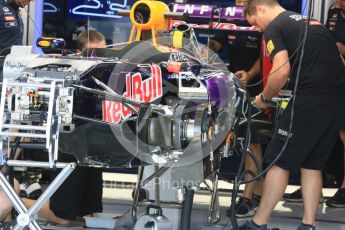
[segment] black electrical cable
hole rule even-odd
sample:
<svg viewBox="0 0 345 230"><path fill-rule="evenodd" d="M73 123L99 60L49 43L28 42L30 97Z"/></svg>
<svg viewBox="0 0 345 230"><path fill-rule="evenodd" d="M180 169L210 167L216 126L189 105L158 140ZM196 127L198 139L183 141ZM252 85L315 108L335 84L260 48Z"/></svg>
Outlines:
<svg viewBox="0 0 345 230"><path fill-rule="evenodd" d="M248 154L251 159L253 160L258 173L262 171L262 164L260 164L258 160L253 153L250 152L252 151L247 151L244 153L243 151L239 150L237 151L240 151L240 154ZM257 175L258 174L253 173L255 174L251 174L253 175L253 177Z"/></svg>
<svg viewBox="0 0 345 230"><path fill-rule="evenodd" d="M242 172L240 176L242 178L246 177L244 176L248 174L249 175L253 177L256 176L256 173L251 170L246 170Z"/></svg>
<svg viewBox="0 0 345 230"><path fill-rule="evenodd" d="M211 49L210 48L210 43L211 37L210 39L211 33L211 29L214 35L213 29L214 30L213 26L215 11L218 10L220 11L218 17L218 24L219 24L221 20L221 16L223 11L223 8L221 7L213 7L212 10L211 16L208 29L207 36L207 49ZM208 59L208 55L207 54L207 59ZM208 50L207 51L207 53L209 53ZM210 60L206 60L208 61Z"/></svg>
<svg viewBox="0 0 345 230"><path fill-rule="evenodd" d="M231 207L230 205L231 213L230 217L233 228L234 229L238 229L238 225L237 220L235 214L235 210L236 200L239 189L240 182L239 184L238 181L241 175L244 166L246 154L248 152L248 148L250 141L250 137L251 133L250 132L251 120L252 106L248 96L250 94L249 93L246 89L246 95L245 93L246 98L243 99L247 101L248 107L247 112L248 120L247 118L246 133L245 142L243 148L243 152L239 166L239 168L236 176L234 181L231 199ZM225 225L224 229L225 229L227 225Z"/></svg>

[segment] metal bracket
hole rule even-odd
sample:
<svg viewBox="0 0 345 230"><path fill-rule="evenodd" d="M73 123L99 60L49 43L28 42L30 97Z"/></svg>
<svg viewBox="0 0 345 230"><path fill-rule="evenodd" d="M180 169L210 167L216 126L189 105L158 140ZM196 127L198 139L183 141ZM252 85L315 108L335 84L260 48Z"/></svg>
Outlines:
<svg viewBox="0 0 345 230"><path fill-rule="evenodd" d="M218 170L217 170L214 175L214 180L210 180L212 181L213 188L211 189L205 181L205 183L210 191L211 191L211 199L208 212L208 224L213 225L219 222L221 217L220 214L219 198L218 191L218 183L219 179Z"/></svg>

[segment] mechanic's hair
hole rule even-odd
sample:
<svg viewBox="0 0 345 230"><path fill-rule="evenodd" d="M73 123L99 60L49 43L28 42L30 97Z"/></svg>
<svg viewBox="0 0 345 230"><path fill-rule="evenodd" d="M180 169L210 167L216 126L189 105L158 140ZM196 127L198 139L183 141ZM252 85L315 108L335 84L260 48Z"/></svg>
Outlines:
<svg viewBox="0 0 345 230"><path fill-rule="evenodd" d="M244 7L244 15L246 16L248 15L252 15L256 13L256 6L262 4L270 6L270 5L274 5L279 4L277 0L245 0Z"/></svg>
<svg viewBox="0 0 345 230"><path fill-rule="evenodd" d="M85 48L86 44L91 43L98 43L106 40L103 34L95 30L86 30L88 31L84 31L78 35L76 42L77 42L77 49L81 50Z"/></svg>

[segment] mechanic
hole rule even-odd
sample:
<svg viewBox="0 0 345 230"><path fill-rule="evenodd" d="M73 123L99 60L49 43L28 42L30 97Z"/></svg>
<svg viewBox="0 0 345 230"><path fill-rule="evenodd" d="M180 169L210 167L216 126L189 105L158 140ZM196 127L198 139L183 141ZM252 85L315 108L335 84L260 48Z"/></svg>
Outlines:
<svg viewBox="0 0 345 230"><path fill-rule="evenodd" d="M13 45L23 45L23 37L24 27L22 19L20 13L20 7L24 7L29 4L31 0L0 0L0 59L0 82L2 82L3 76L2 72L3 70L3 63L6 55L10 53L10 50Z"/></svg>
<svg viewBox="0 0 345 230"><path fill-rule="evenodd" d="M328 12L327 23L326 21L326 26L329 30L335 39L339 50L343 58L344 56L345 58L345 2L344 0L340 0L331 6Z"/></svg>
<svg viewBox="0 0 345 230"><path fill-rule="evenodd" d="M335 39L339 51L342 56L344 62L345 52L345 0L339 0L335 6L331 7L328 13L328 17L327 19L326 26L329 30ZM334 195L334 196L326 201L326 205L330 207L345 207L345 168L344 169L344 175L342 185ZM345 119L343 125L342 123L340 134L340 138L343 144L344 150L344 158L345 156ZM343 165L345 166L345 160Z"/></svg>
<svg viewBox="0 0 345 230"><path fill-rule="evenodd" d="M50 199L42 208L39 213L40 216L51 222L61 225L70 225L72 220L77 220L83 216L95 213L102 212L103 209L102 204L103 186L102 171L100 168L77 166L75 169L62 185L57 190ZM87 48L99 48L105 46L105 39L102 33L92 30L82 32L78 37L77 42L79 51ZM59 162L75 162L76 160L73 155L59 153ZM24 204L28 208L32 206L36 201L25 198L22 198ZM64 138L61 134L60 138Z"/></svg>
<svg viewBox="0 0 345 230"><path fill-rule="evenodd" d="M329 30L335 39L340 52L344 62L345 32L345 1L337 0L330 7L328 11L328 15L326 23L326 26ZM345 176L344 176L342 184L340 188L331 198L326 201L326 205L330 207L345 207ZM285 200L291 202L302 202L302 194L300 188L295 191L289 194L285 194L284 197ZM344 149L344 155L345 153L345 130L341 131L340 132L340 140L342 141ZM320 204L324 200L322 196L320 199ZM345 129L345 124L340 128Z"/></svg>
<svg viewBox="0 0 345 230"><path fill-rule="evenodd" d="M3 76L2 76L4 56L8 54L12 45L22 45L23 33L23 29L24 29L22 20L20 16L20 7L24 7L30 3L30 0L0 0L0 62L0 80L2 83ZM12 205L4 193L0 188L0 222L4 221L8 221L10 216L10 212L12 209ZM19 185L17 181L15 181L15 190L19 193Z"/></svg>
<svg viewBox="0 0 345 230"><path fill-rule="evenodd" d="M106 40L103 34L95 30L89 30L82 32L78 35L77 40L77 52L81 52L84 49L101 48L106 46Z"/></svg>
<svg viewBox="0 0 345 230"><path fill-rule="evenodd" d="M268 154L268 163L274 163L265 176L263 194L259 207L252 220L245 223L239 229L267 229L267 224L274 207L282 197L288 183L289 171L300 168L304 211L303 220L297 229L315 229L315 221L322 185L322 178L321 171L325 165L331 150L330 146L334 146L345 111L344 105L337 102L345 100L345 68L339 55L339 51L330 33L321 25L314 23L308 27L307 37L300 72L298 72L303 39L306 34L306 22L301 15L294 12L290 12L281 7L277 0L247 0L245 4L245 14L249 23L258 27L264 34L267 48L270 54L273 66L265 88L261 94L257 96L252 103L259 108L266 108L273 97L278 95L279 91L285 86L291 90L295 90L292 100L284 111L277 125L277 132L274 136ZM295 88L295 81L298 80L297 88Z"/></svg>

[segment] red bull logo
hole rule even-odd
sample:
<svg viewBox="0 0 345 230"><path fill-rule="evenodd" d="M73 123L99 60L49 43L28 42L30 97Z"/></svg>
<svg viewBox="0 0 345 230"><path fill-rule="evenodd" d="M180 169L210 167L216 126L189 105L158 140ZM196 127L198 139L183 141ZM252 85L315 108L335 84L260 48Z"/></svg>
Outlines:
<svg viewBox="0 0 345 230"><path fill-rule="evenodd" d="M128 73L126 76L126 89L122 96L132 99L139 102L144 102L148 103L153 101L161 97L163 93L162 90L162 75L160 67L158 65L153 64L149 66L151 70L151 75L148 79L143 80L141 73L136 73L132 74ZM125 106L121 103L107 100L103 100L102 103L103 121L114 123L118 123L122 120L129 118L133 113Z"/></svg>

